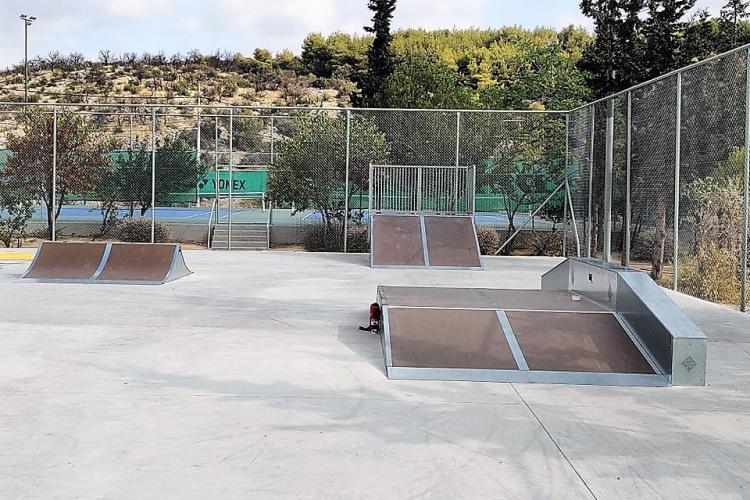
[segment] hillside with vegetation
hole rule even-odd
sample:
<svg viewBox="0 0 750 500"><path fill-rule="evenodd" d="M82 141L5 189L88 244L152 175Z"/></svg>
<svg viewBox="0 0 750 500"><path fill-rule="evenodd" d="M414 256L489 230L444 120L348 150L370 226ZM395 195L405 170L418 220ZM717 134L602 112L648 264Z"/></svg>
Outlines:
<svg viewBox="0 0 750 500"><path fill-rule="evenodd" d="M55 52L30 61L30 99L44 102L151 102L196 103L200 97L202 103L261 105L302 105L336 107L356 102L368 65L368 51L374 37L335 33L328 36L313 33L304 39L299 57L288 50L275 54L265 49L255 49L251 55L222 52L206 55L194 50L185 55L115 53L102 49L97 61L88 61L80 54L65 55ZM403 102L403 97L387 96L403 107L443 107L447 105L467 107L558 108L587 99L588 95L583 76L577 65L592 37L584 30L572 27L558 31L546 28L528 29L512 27L494 30L405 30L394 33L392 56L402 64L397 64L392 85L407 95L415 95L425 90L416 102ZM23 66L19 65L0 74L0 101L18 101L23 99L24 81ZM409 90L402 84L411 79Z"/></svg>

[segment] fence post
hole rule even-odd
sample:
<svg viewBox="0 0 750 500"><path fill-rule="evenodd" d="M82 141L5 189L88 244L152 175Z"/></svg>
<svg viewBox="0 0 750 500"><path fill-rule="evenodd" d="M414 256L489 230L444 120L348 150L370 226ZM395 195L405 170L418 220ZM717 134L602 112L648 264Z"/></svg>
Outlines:
<svg viewBox="0 0 750 500"><path fill-rule="evenodd" d="M214 159L215 182L214 182L216 206L216 224L220 224L220 181L219 158L219 151L218 147L219 139L219 119L218 114L215 116Z"/></svg>
<svg viewBox="0 0 750 500"><path fill-rule="evenodd" d="M233 198L233 133L234 115L233 108L230 106L229 125L229 186L228 209L228 246L227 244L228 251L232 251L232 220Z"/></svg>
<svg viewBox="0 0 750 500"><path fill-rule="evenodd" d="M56 231L57 201L56 197L57 185L57 121L57 108L53 106L53 152L52 175L52 226L51 230L52 242L56 241Z"/></svg>
<svg viewBox="0 0 750 500"><path fill-rule="evenodd" d="M129 119L129 149L132 150L133 148L133 113L135 113L136 109L132 109L130 110Z"/></svg>
<svg viewBox="0 0 750 500"><path fill-rule="evenodd" d="M587 257L592 257L592 247L593 223L592 204L593 206L593 181L594 161L595 147L596 105L591 105L590 134L590 145L589 168L588 191L587 225Z"/></svg>
<svg viewBox="0 0 750 500"><path fill-rule="evenodd" d="M455 162L454 181L453 192L454 196L453 205L453 211L456 212L458 211L458 189L459 183L458 176L459 178L460 157L460 143L461 121L461 113L459 110L456 115L456 139Z"/></svg>
<svg viewBox="0 0 750 500"><path fill-rule="evenodd" d="M627 97L627 114L626 137L626 191L625 214L625 218L623 226L623 239L624 237L622 264L625 266L630 266L631 236L632 203L631 194L631 164L632 142L632 92L628 90Z"/></svg>
<svg viewBox="0 0 750 500"><path fill-rule="evenodd" d="M349 190L350 168L350 152L351 130L351 110L347 110L346 115L346 145L345 178L344 223L344 253L348 253L348 231L349 209Z"/></svg>
<svg viewBox="0 0 750 500"><path fill-rule="evenodd" d="M271 116L271 160L270 165L273 165L273 156L275 143L274 139L274 135L276 135L276 130L274 126L273 116Z"/></svg>
<svg viewBox="0 0 750 500"><path fill-rule="evenodd" d="M612 258L611 251L612 215L612 185L613 169L614 147L614 98L610 98L607 103L606 124L605 166L604 203L604 213L603 256L605 262L611 262Z"/></svg>
<svg viewBox="0 0 750 500"><path fill-rule="evenodd" d="M566 113L565 138L565 153L564 164L566 184L565 185L564 211L563 224L563 249L562 253L563 257L567 257L567 241L568 205L568 199L570 196L570 187L568 182L569 166L569 143L570 121L570 115Z"/></svg>
<svg viewBox="0 0 750 500"><path fill-rule="evenodd" d="M748 286L748 240L750 237L750 48L746 55L746 64L747 74L746 73L745 131L744 183L743 212L744 221L743 230L742 259L741 292L740 307L743 312L747 312Z"/></svg>
<svg viewBox="0 0 750 500"><path fill-rule="evenodd" d="M196 170L200 170L201 148L201 108L199 107L197 111L197 128L196 151ZM196 183L196 202L200 207L200 197L199 188ZM200 107L200 95L198 101Z"/></svg>
<svg viewBox="0 0 750 500"><path fill-rule="evenodd" d="M682 111L681 107L682 101L682 73L677 73L676 106L676 141L675 154L674 189L674 225L673 248L673 290L678 290L679 269L678 267L679 245L679 223L680 201L680 177L681 155L681 131Z"/></svg>
<svg viewBox="0 0 750 500"><path fill-rule="evenodd" d="M156 188L155 190L156 175L156 108L152 106L151 110L152 126L151 149L152 150L151 157L152 162L151 175L151 244L155 243L155 233L156 199Z"/></svg>

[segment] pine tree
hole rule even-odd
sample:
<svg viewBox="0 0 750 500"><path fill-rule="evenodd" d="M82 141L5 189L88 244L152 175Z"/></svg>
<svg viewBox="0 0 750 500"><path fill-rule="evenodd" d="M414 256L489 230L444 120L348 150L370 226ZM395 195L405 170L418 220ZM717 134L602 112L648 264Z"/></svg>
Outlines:
<svg viewBox="0 0 750 500"><path fill-rule="evenodd" d="M391 51L391 45L393 38L391 31L391 22L396 6L396 0L369 0L368 8L375 13L372 19L374 25L363 28L368 32L375 35L374 41L368 52L368 69L363 86L363 104L371 105L374 97L393 70L393 59Z"/></svg>
<svg viewBox="0 0 750 500"><path fill-rule="evenodd" d="M646 0L582 0L580 7L583 14L594 19L596 40L585 51L579 66L588 73L587 83L598 96L604 96L631 86L641 74L641 31L642 23L640 14L644 7Z"/></svg>
<svg viewBox="0 0 750 500"><path fill-rule="evenodd" d="M648 17L644 23L643 31L645 36L644 59L647 63L645 68L647 76L654 78L688 64L690 55L685 53L684 46L685 35L688 25L683 19L695 4L697 0L648 0L647 5Z"/></svg>
<svg viewBox="0 0 750 500"><path fill-rule="evenodd" d="M720 43L720 50L725 51L730 50L746 42L742 23L747 20L749 16L750 0L728 0L726 4L721 8L719 19L720 34L721 38Z"/></svg>

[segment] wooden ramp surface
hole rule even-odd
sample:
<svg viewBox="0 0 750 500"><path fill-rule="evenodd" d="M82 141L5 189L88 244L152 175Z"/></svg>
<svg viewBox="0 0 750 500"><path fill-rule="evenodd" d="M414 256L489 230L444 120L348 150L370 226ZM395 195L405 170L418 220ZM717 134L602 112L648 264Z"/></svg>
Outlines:
<svg viewBox="0 0 750 500"><path fill-rule="evenodd" d="M473 216L401 214L378 214L373 216L371 224L371 267L385 267L463 269L481 269L482 265Z"/></svg>
<svg viewBox="0 0 750 500"><path fill-rule="evenodd" d="M389 378L401 379L475 380L509 382L530 382L617 385L666 385L666 380L648 359L648 355L614 312L592 301L566 291L380 287L379 301L383 309L383 344Z"/></svg>
<svg viewBox="0 0 750 500"><path fill-rule="evenodd" d="M174 244L81 243L57 242L43 242L40 247L26 274L21 277L25 280L47 282L138 284L158 285L173 281L191 274L185 264L180 245Z"/></svg>

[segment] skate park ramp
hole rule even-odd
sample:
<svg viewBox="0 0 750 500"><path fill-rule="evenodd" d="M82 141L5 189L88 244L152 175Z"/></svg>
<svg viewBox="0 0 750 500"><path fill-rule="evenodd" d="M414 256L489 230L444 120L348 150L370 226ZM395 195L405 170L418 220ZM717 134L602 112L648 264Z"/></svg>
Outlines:
<svg viewBox="0 0 750 500"><path fill-rule="evenodd" d="M42 242L28 270L21 278L26 279L77 282L86 282L94 278L105 256L108 245L104 243L80 243Z"/></svg>
<svg viewBox="0 0 750 500"><path fill-rule="evenodd" d="M371 267L376 268L429 268L481 270L482 266L474 219L471 215L382 214L373 215L371 226Z"/></svg>
<svg viewBox="0 0 750 500"><path fill-rule="evenodd" d="M381 332L387 376L391 379L410 380L443 380L621 386L705 385L706 337L644 273L587 259L571 259L545 274L542 290L515 290L379 287L377 299L382 311Z"/></svg>
<svg viewBox="0 0 750 500"><path fill-rule="evenodd" d="M42 242L28 270L20 279L41 282L91 283L116 284L157 285L168 283L187 276L191 273L185 264L181 246L176 244L89 243Z"/></svg>

